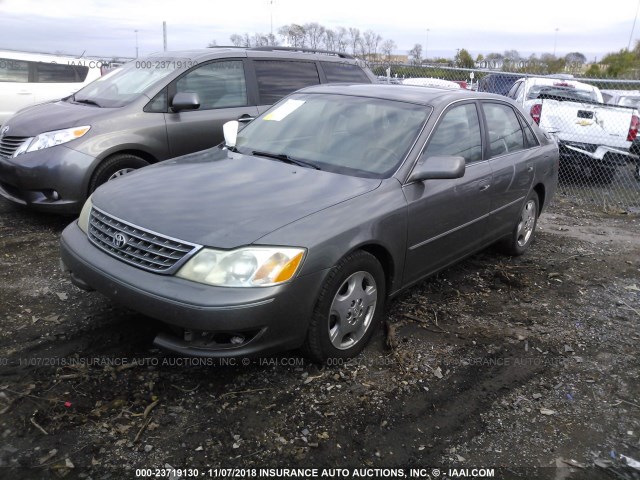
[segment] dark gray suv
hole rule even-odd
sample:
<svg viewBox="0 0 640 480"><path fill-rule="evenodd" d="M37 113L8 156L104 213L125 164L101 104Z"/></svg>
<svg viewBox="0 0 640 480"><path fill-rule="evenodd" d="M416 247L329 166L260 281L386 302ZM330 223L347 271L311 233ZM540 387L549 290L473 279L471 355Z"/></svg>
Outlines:
<svg viewBox="0 0 640 480"><path fill-rule="evenodd" d="M105 182L149 164L212 147L222 140L222 124L230 120L250 121L279 99L300 88L316 84L340 82L355 83L374 83L376 78L354 58L341 53L280 48L233 48L222 47L204 50L161 53L133 61L90 84L73 95L61 100L24 109L9 119L0 131L0 195L16 203L43 210L61 213L77 213L88 195Z"/></svg>

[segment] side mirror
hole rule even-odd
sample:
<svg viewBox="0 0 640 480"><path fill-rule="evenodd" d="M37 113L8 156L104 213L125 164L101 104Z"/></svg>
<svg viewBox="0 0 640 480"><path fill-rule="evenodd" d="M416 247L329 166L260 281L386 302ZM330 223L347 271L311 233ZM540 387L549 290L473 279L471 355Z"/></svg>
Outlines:
<svg viewBox="0 0 640 480"><path fill-rule="evenodd" d="M465 158L458 156L434 156L426 158L421 158L409 177L408 182L415 182L430 179L454 179L463 177L465 173Z"/></svg>
<svg viewBox="0 0 640 480"><path fill-rule="evenodd" d="M171 107L174 112L178 112L186 110L194 110L200 108L200 102L198 94L194 92L180 92L175 94L171 103Z"/></svg>
<svg viewBox="0 0 640 480"><path fill-rule="evenodd" d="M225 145L229 148L234 148L236 144L237 136L239 128L239 122L235 120L227 122L223 125L223 133L225 141Z"/></svg>

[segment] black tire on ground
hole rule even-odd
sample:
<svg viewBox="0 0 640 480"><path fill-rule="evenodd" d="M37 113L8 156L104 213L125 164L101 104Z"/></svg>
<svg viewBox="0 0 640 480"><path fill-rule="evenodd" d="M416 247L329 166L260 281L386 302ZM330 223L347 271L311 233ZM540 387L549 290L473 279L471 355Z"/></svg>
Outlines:
<svg viewBox="0 0 640 480"><path fill-rule="evenodd" d="M332 269L323 285L315 306L308 329L306 340L302 348L306 356L319 363L334 364L352 358L362 351L381 322L385 310L386 290L384 271L378 260L370 253L360 250L347 255Z"/></svg>
<svg viewBox="0 0 640 480"><path fill-rule="evenodd" d="M539 200L536 192L532 191L525 201L515 225L510 235L499 242L499 246L503 252L509 255L516 256L522 255L529 247L533 240L539 214Z"/></svg>
<svg viewBox="0 0 640 480"><path fill-rule="evenodd" d="M125 174L133 170L147 166L150 163L137 156L125 153L123 154L115 154L107 158L101 163L98 166L94 172L89 185L89 194L93 193L99 186L114 178Z"/></svg>

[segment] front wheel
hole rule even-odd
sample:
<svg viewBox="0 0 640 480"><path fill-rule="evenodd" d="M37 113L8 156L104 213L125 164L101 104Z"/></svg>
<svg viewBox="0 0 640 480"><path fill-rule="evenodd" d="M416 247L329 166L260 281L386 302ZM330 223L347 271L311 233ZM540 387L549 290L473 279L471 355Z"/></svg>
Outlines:
<svg viewBox="0 0 640 480"><path fill-rule="evenodd" d="M320 363L326 363L330 360L352 358L362 351L370 339L383 314L386 295L384 272L378 260L368 252L357 251L342 259L332 270L324 284L317 300L303 348L307 356Z"/></svg>
<svg viewBox="0 0 640 480"><path fill-rule="evenodd" d="M539 200L536 192L531 192L524 204L512 233L501 242L502 250L509 255L518 256L523 254L528 248L533 240L539 212Z"/></svg>
<svg viewBox="0 0 640 480"><path fill-rule="evenodd" d="M109 157L100 164L96 169L91 179L89 187L89 194L93 193L100 185L124 175L132 171L149 165L148 162L137 156L130 154L116 154Z"/></svg>

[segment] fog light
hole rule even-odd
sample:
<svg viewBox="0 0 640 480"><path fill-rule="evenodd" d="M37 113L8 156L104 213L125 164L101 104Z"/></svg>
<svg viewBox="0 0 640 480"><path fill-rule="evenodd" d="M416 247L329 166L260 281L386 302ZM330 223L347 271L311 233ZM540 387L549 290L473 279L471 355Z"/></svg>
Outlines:
<svg viewBox="0 0 640 480"><path fill-rule="evenodd" d="M60 199L60 196L57 191L53 190L44 190L43 193L47 199L47 200L52 201L56 201Z"/></svg>

